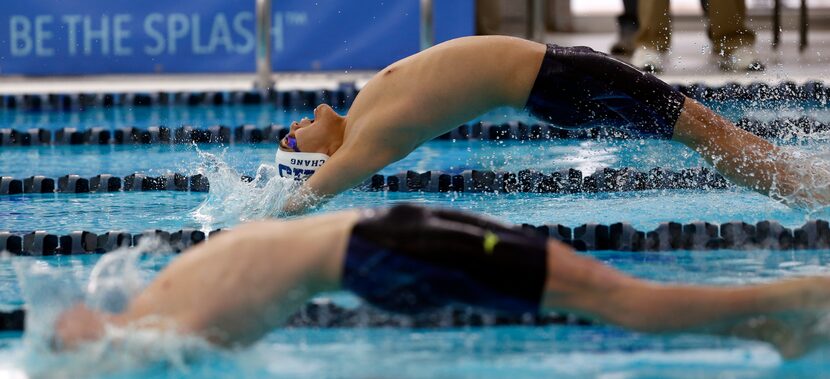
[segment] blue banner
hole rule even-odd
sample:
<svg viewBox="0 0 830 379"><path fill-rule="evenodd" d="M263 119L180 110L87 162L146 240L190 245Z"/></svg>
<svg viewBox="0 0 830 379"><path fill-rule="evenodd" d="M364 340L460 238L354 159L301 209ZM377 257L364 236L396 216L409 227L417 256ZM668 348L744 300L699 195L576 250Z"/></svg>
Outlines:
<svg viewBox="0 0 830 379"><path fill-rule="evenodd" d="M0 75L54 75L127 73L253 72L255 68L255 16L254 1L201 0L176 1L164 0L39 0L6 2L0 17ZM381 68L396 60L419 51L420 0L360 0L336 1L274 0L272 31L273 68L278 71L355 70ZM473 33L473 0L438 0L435 7L436 41Z"/></svg>

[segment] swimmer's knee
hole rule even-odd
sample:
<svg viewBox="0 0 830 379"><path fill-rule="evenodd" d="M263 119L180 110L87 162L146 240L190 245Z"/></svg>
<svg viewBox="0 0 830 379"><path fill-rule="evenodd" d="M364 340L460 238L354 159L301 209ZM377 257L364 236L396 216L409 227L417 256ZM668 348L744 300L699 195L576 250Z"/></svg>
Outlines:
<svg viewBox="0 0 830 379"><path fill-rule="evenodd" d="M548 277L545 290L554 295L558 294L567 297L586 298L591 295L608 293L627 284L635 279L593 258L576 253L568 246L558 241L550 240L547 247L548 255Z"/></svg>
<svg viewBox="0 0 830 379"><path fill-rule="evenodd" d="M693 147L705 142L718 135L724 136L739 130L736 126L702 104L690 98L685 98L684 104L675 124L673 139Z"/></svg>

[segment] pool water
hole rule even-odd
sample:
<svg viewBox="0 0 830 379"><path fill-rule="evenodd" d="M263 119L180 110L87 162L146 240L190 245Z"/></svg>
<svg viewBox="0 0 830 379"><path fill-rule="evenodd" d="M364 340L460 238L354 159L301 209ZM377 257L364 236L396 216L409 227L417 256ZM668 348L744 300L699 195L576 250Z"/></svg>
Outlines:
<svg viewBox="0 0 830 379"><path fill-rule="evenodd" d="M727 338L685 335L646 335L604 326L518 326L429 329L360 328L328 329L299 328L276 330L252 347L240 350L199 349L198 354L187 353L179 342L157 341L158 355L139 366L120 349L81 356L44 356L17 333L0 334L0 377L22 377L26 374L64 377L266 377L355 378L378 377L412 378L593 377L615 378L768 377L814 377L830 372L829 349L821 349L796 361L784 361L766 344ZM317 212L409 202L477 211L514 223L579 225L587 222L610 223L625 221L640 229L650 229L665 221L689 222L699 220L712 222L776 220L791 228L809 219L830 218L828 210L795 210L744 188L707 191L673 190L588 194L550 194L396 193L349 191L330 202ZM262 215L255 209L235 207L228 203L256 203L262 194L248 185L215 186L210 193L144 192L93 194L36 194L0 196L0 230L19 232L42 229L57 234L79 229L99 232L121 229L136 233L146 229L174 230L190 227L207 230L237 225L238 221ZM677 169L704 166L703 160L678 143L652 140L593 140L581 141L431 141L406 158L381 170L384 175L405 171L485 169L515 171L529 168L547 172L575 167L587 174L604 167L663 168ZM211 181L237 181L238 174L252 175L260 164L273 162L274 144L238 145L192 145L3 147L0 151L0 175L15 177L112 174L122 176L135 172L157 175L170 172L190 174L204 171L214 158L232 170L212 173ZM655 281L722 285L764 282L784 277L827 273L830 251L775 252L760 250L709 252L686 251L655 253L590 252L585 253L628 273ZM111 108L106 110L28 113L0 109L0 128L117 127L127 125L285 124L309 113L303 111L287 112L265 105L259 106ZM87 278L101 256L9 257L0 259L0 310L23 306L24 296L14 266L45 267L75 278ZM733 119L749 116L761 118L808 116L827 121L830 115L823 104L749 103L710 103ZM829 157L826 143L816 140L787 141L790 147L822 159ZM143 259L140 270L148 279L166 265L170 256ZM483 118L500 122L527 117L514 112L496 111ZM344 292L323 295L352 306L357 300Z"/></svg>

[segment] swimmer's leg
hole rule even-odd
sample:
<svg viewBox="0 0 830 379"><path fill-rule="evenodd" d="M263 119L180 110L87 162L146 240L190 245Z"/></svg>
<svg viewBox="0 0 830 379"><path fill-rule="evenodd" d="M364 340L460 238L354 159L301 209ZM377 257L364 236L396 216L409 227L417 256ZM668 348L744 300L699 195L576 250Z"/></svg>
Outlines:
<svg viewBox="0 0 830 379"><path fill-rule="evenodd" d="M499 223L474 214L409 206L398 206L358 222L354 229L344 262L342 285L376 306L395 312L418 313L457 303L513 314L551 310L565 310L634 330L653 333L670 332L688 332L727 335L772 342L786 357L799 355L813 345L813 330L809 327L825 309L830 309L830 277L793 280L757 286L735 287L713 287L662 285L633 278L589 257L578 255L568 246L531 231Z"/></svg>
<svg viewBox="0 0 830 379"><path fill-rule="evenodd" d="M801 178L810 174L805 167L799 167L793 158L776 146L760 137L739 128L713 111L692 99L686 98L683 109L675 125L673 139L683 143L695 150L721 173L737 184L742 185L769 196L796 203L811 203L826 204L830 203L830 193L827 192L826 181L819 181L825 184L824 188L808 188L817 178ZM827 173L816 172L812 175L827 175Z"/></svg>
<svg viewBox="0 0 830 379"><path fill-rule="evenodd" d="M566 47L549 45L538 75L525 106L535 116L562 126L596 125L620 128L634 135L662 138L672 138L696 150L730 180L764 194L795 204L812 206L830 204L830 166L825 162L800 162L777 147L761 138L738 128L711 110L684 95L653 75L642 73L634 67L586 47Z"/></svg>
<svg viewBox="0 0 830 379"><path fill-rule="evenodd" d="M684 332L725 335L772 343L784 357L794 357L804 353L818 343L820 338L813 326L830 307L830 278L817 277L783 281L769 284L740 287L712 287L663 285L644 281L628 276L593 259L575 254L571 249L554 240L548 243L548 273L542 306L552 310L566 310L634 330L651 333Z"/></svg>

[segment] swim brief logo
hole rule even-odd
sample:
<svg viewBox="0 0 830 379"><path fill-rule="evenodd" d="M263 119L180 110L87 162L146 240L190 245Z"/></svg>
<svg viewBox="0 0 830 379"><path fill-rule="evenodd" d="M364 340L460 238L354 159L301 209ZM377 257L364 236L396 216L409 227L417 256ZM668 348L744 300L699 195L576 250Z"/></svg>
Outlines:
<svg viewBox="0 0 830 379"><path fill-rule="evenodd" d="M485 254L489 255L493 254L495 248L499 241L499 237L491 231L487 231L484 236L483 243L483 247Z"/></svg>

